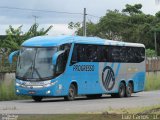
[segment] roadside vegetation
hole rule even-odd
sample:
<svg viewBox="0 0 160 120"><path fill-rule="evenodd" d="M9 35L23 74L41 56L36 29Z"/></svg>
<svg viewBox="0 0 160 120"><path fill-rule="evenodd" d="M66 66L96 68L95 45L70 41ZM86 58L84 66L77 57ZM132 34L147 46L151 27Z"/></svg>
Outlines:
<svg viewBox="0 0 160 120"><path fill-rule="evenodd" d="M31 97L17 96L15 93L15 91L14 80L13 80L9 82L1 81L0 82L0 101L12 100L23 99L27 99Z"/></svg>
<svg viewBox="0 0 160 120"><path fill-rule="evenodd" d="M156 73L152 72L148 73L147 71L146 76L145 89L145 91L158 90L160 90L160 72L154 72Z"/></svg>
<svg viewBox="0 0 160 120"><path fill-rule="evenodd" d="M17 64L13 64L11 66L8 62L8 55L13 51L19 50L20 49L20 45L26 40L33 37L38 36L42 36L47 35L47 33L51 30L53 26L49 26L49 27L45 29L46 28L39 28L39 24L36 23L32 25L27 32L23 32L22 29L23 26L22 25L17 28L14 28L10 25L8 29L6 31L6 35L0 35L0 44L1 42L0 47L0 73L15 72L15 65ZM17 58L14 58L14 60L15 62Z"/></svg>
<svg viewBox="0 0 160 120"><path fill-rule="evenodd" d="M122 119L131 120L139 120L146 119L151 120L160 119L160 105L156 105L154 106L144 107L132 108L128 108L114 109L110 108L104 112L98 113L93 113L75 114L63 114L45 115L22 115L18 116L18 120L41 120L39 119L48 120L124 120Z"/></svg>

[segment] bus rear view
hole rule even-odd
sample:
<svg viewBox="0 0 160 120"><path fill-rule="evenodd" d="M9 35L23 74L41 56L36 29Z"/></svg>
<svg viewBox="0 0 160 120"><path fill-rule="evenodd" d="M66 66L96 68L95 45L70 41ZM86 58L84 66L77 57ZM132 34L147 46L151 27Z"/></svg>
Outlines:
<svg viewBox="0 0 160 120"><path fill-rule="evenodd" d="M90 98L98 98L102 96L102 94L111 94L112 97L129 97L132 93L139 92L144 90L145 74L145 49L144 45L140 44L132 43L128 43L116 41L106 40L94 37L65 36L53 37L41 36L43 37L35 37L25 41L26 42L22 43L21 49L10 54L9 59L10 63L12 63L12 60L15 55L18 55L15 86L17 95L24 95L31 96L36 101L41 101L45 97L59 97L61 96L65 98L65 100L74 100L77 95L84 95Z"/></svg>

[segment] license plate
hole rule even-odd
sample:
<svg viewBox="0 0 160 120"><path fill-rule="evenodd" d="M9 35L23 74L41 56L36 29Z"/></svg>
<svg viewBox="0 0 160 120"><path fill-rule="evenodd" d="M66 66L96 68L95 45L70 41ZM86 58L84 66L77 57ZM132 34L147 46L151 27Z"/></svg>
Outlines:
<svg viewBox="0 0 160 120"><path fill-rule="evenodd" d="M37 92L33 91L29 91L29 94L35 94Z"/></svg>

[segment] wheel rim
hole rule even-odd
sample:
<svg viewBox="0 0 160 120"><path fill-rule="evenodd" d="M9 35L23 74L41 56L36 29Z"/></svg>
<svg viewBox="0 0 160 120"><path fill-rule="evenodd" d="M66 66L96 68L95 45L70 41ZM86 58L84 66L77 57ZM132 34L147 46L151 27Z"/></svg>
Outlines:
<svg viewBox="0 0 160 120"><path fill-rule="evenodd" d="M128 90L127 91L130 96L132 93L132 89L131 85L128 85Z"/></svg>
<svg viewBox="0 0 160 120"><path fill-rule="evenodd" d="M123 97L124 95L124 90L123 86L121 86L119 92L120 90L120 96Z"/></svg>
<svg viewBox="0 0 160 120"><path fill-rule="evenodd" d="M70 98L74 98L74 91L71 87L69 91L69 96Z"/></svg>

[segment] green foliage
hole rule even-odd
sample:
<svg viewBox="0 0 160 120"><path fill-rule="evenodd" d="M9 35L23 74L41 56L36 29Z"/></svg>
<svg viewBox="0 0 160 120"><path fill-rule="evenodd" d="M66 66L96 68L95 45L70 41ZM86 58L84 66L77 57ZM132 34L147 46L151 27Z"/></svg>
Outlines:
<svg viewBox="0 0 160 120"><path fill-rule="evenodd" d="M71 22L68 24L68 28L71 29L75 29L73 28L79 29L81 24L79 22L75 23Z"/></svg>
<svg viewBox="0 0 160 120"><path fill-rule="evenodd" d="M10 65L8 62L8 54L12 51L14 51L20 49L21 44L26 40L32 37L37 36L46 35L48 31L53 27L51 26L50 26L46 29L43 28L39 29L38 30L39 25L37 24L33 24L28 31L24 33L23 31L22 33L22 27L23 27L22 25L16 28L14 28L10 25L8 29L6 31L6 37L0 40L1 44L0 45L0 72L14 72L15 70L15 65Z"/></svg>
<svg viewBox="0 0 160 120"><path fill-rule="evenodd" d="M0 101L9 100L23 99L27 99L31 97L28 97L24 96L26 97L18 96L16 95L15 92L14 80L10 81L6 82L8 81L4 82L6 81L0 81Z"/></svg>
<svg viewBox="0 0 160 120"><path fill-rule="evenodd" d="M26 40L32 37L37 36L46 35L48 31L53 27L51 26L50 25L47 29L41 28L42 29L38 30L39 25L37 24L33 24L27 32L23 33L22 30L23 25L22 27L22 25L17 28L14 28L10 25L8 29L6 31L7 38L2 41L2 45L0 46L1 48L5 48L7 52L8 52L12 51L17 50L19 49L21 44Z"/></svg>
<svg viewBox="0 0 160 120"><path fill-rule="evenodd" d="M152 57L156 56L155 50L150 49L146 49L146 56L148 57Z"/></svg>
<svg viewBox="0 0 160 120"><path fill-rule="evenodd" d="M98 24L97 24L99 28L97 32L98 34L99 32L98 36L104 38L115 40L120 40L122 39L122 35L126 33L126 29L123 29L128 27L132 25L128 24L128 20L126 16L126 15L123 14L118 12L117 10L113 11L108 10L105 16L101 18Z"/></svg>
<svg viewBox="0 0 160 120"><path fill-rule="evenodd" d="M147 77L145 85L145 90L147 91L156 90L160 90L160 78L159 80L160 76L160 73L156 72L154 73L147 73Z"/></svg>
<svg viewBox="0 0 160 120"><path fill-rule="evenodd" d="M121 12L117 10L108 10L105 16L101 17L98 23L94 23L90 21L88 22L87 23L87 36L96 36L107 39L118 40L127 42L142 43L146 46L147 49L154 49L154 33L156 30L157 38L157 47L158 55L160 55L160 11L156 13L156 16L145 14L141 11L142 6L141 4L129 5L127 4L126 6ZM82 27L76 27L73 25L77 24L72 22L72 30L74 27L77 31L76 30L77 35L82 35Z"/></svg>
<svg viewBox="0 0 160 120"><path fill-rule="evenodd" d="M140 4L136 4L132 6L133 5L126 4L126 8L121 11L124 12L128 12L130 14L138 14L143 12L140 10L142 7L142 5Z"/></svg>

